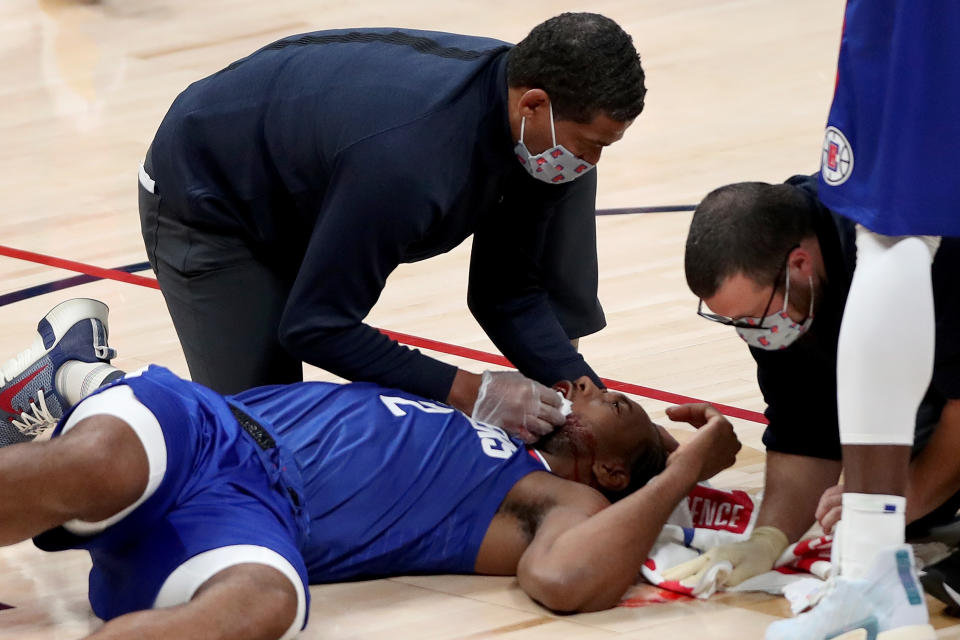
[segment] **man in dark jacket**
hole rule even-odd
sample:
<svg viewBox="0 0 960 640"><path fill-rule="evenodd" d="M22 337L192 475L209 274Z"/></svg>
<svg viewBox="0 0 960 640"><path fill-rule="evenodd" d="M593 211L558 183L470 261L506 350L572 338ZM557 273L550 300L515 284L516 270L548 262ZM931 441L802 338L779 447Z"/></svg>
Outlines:
<svg viewBox="0 0 960 640"><path fill-rule="evenodd" d="M612 21L596 14L562 14L539 25L517 46L491 39L425 31L365 29L313 32L280 40L188 87L176 100L160 126L140 173L140 212L146 248L180 338L193 379L227 394L258 385L300 381L302 360L351 380L371 381L449 403L532 438L562 422L558 396L543 385L584 375L599 380L571 342L605 324L597 296L595 221L596 164L604 147L618 141L644 106L644 74L630 37ZM471 311L500 350L532 381L514 373L469 373L401 346L363 322L396 265L447 252L473 233L468 300Z"/></svg>

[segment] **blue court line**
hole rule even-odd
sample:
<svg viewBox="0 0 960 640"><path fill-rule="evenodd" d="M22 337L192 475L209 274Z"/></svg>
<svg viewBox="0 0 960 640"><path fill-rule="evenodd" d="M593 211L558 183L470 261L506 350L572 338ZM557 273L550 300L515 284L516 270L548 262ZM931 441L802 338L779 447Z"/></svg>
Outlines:
<svg viewBox="0 0 960 640"><path fill-rule="evenodd" d="M87 275L79 275L42 284L0 295L0 307L41 295L101 280L103 278ZM659 213L693 211L697 205L665 205L659 206L603 209L596 210L596 216L632 214L643 213ZM113 268L116 270L133 273L151 269L148 261Z"/></svg>
<svg viewBox="0 0 960 640"><path fill-rule="evenodd" d="M101 280L103 278L87 275L79 275L42 284L0 295L0 307L51 292ZM133 273L150 269L149 262L142 262L114 268L115 270Z"/></svg>

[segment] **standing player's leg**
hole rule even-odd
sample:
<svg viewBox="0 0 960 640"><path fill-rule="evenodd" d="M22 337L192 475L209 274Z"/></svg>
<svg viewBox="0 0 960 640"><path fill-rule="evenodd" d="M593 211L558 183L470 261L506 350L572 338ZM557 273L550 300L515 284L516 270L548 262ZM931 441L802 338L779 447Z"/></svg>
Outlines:
<svg viewBox="0 0 960 640"><path fill-rule="evenodd" d="M888 238L858 227L858 261L843 317L837 355L838 412L845 473L845 489L839 539L840 574L856 578L864 577L879 552L904 542L907 477L917 412L933 373L935 325L931 265L937 242L928 238Z"/></svg>
<svg viewBox="0 0 960 640"><path fill-rule="evenodd" d="M933 98L943 86L952 92L960 79L955 47L960 8L950 3L930 4L895 0L884 3L848 0L838 67L837 85L826 131L820 180L820 198L830 209L858 223L857 264L844 313L837 355L838 414L845 472L845 490L836 546L840 574L820 604L808 614L770 626L767 638L832 638L854 628L882 638L934 638L909 546L903 545L907 474L917 408L930 381L934 359L935 321L931 275L931 256L936 253L937 239L928 235L959 235L960 220L954 212L960 193L955 175L960 131L949 97Z"/></svg>
<svg viewBox="0 0 960 640"><path fill-rule="evenodd" d="M812 611L794 619L774 623L767 629L767 640L847 638L846 634L867 631L867 637L896 640L929 640L935 637L915 569L912 551L904 542L907 477L917 411L931 378L934 358L934 315L930 265L937 243L925 238L886 238L860 228L857 235L858 262L842 320L837 357L838 411L845 477L842 513L835 540L839 577L832 578L825 596Z"/></svg>

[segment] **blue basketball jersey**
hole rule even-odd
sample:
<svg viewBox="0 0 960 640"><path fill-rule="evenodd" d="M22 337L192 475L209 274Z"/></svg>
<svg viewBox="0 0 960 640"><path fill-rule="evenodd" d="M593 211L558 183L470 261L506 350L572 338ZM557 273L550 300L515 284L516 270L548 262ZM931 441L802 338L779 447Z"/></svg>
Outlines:
<svg viewBox="0 0 960 640"><path fill-rule="evenodd" d="M838 65L837 84L823 146L819 195L825 206L883 235L935 235L960 236L960 110L960 4L954 0L848 0Z"/></svg>
<svg viewBox="0 0 960 640"><path fill-rule="evenodd" d="M371 384L302 383L294 385L264 387L246 391L231 398L271 424L283 446L293 453L303 478L306 511L310 514L310 530L303 552L311 583L412 573L471 573L487 527L509 490L529 472L547 469L543 460L498 428L478 423L446 405L426 401L416 396Z"/></svg>

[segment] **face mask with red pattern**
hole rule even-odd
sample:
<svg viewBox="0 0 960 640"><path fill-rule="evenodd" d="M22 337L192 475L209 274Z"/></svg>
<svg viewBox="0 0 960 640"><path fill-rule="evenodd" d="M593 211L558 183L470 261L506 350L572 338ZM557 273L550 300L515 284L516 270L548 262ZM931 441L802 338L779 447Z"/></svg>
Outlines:
<svg viewBox="0 0 960 640"><path fill-rule="evenodd" d="M556 143L556 138L553 118L552 105L550 105L550 120L553 145L541 153L534 155L530 153L523 141L525 125L525 116L521 122L520 141L516 144L514 149L518 159L532 177L550 184L565 184L589 172L595 165L578 158L563 146Z"/></svg>

